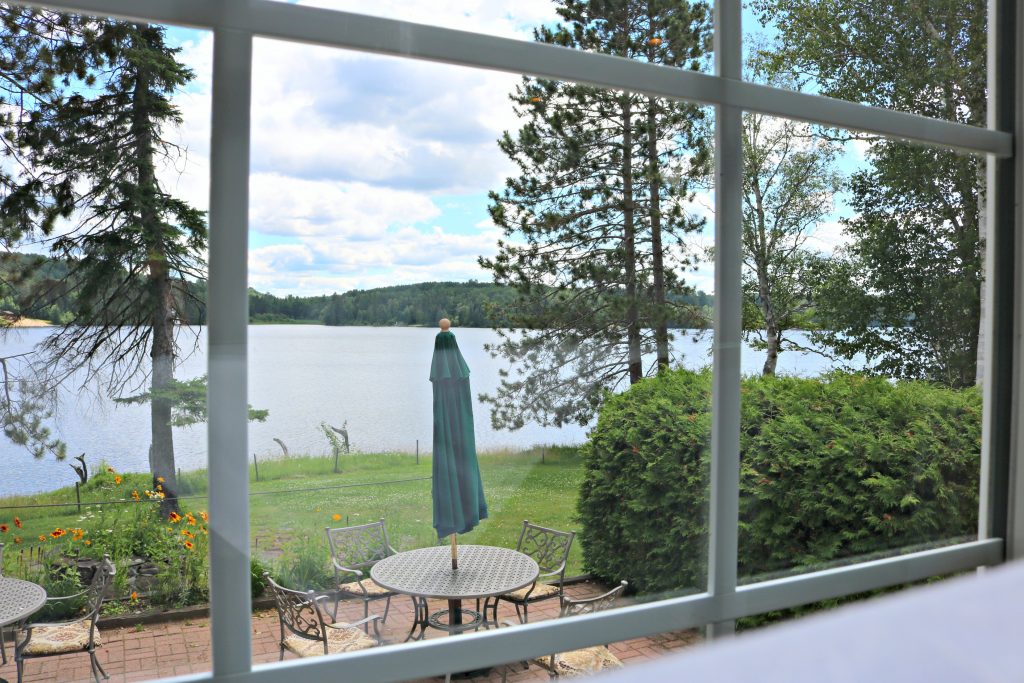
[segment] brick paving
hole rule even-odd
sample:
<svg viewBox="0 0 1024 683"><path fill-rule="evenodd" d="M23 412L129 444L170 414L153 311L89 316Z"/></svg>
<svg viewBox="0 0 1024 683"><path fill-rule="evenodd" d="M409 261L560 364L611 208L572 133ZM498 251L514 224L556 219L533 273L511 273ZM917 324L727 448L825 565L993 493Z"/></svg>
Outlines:
<svg viewBox="0 0 1024 683"><path fill-rule="evenodd" d="M103 644L98 650L99 661L110 675L111 683L141 681L168 676L211 671L209 619L202 618L126 628L101 629ZM84 683L92 681L88 654L78 653L26 661L24 683ZM671 651L698 643L702 639L696 631L688 630L610 644L611 651L627 665L661 656ZM277 661L279 656L279 624L276 611L255 612L252 622L253 662L262 663ZM414 617L410 598L400 596L393 599L387 623L380 629L387 643L404 641ZM530 610L530 622L558 617L558 600L554 599L535 604ZM548 679L547 673L535 665L524 671L515 666L508 669L508 680L512 682ZM603 587L590 582L567 586L567 593L573 597L589 597L603 592ZM362 617L362 605L343 602L338 620L356 620ZM15 683L16 675L11 644L8 640L8 664L0 667L0 677ZM501 680L502 670L499 666L487 676L479 676L469 680L481 683ZM503 602L499 615L499 619L515 619L514 608ZM371 613L383 613L383 602L371 603ZM444 633L428 628L427 638L444 637ZM447 608L447 603L431 603L431 610ZM422 679L434 683L444 678ZM290 660L294 655L286 653L285 658Z"/></svg>

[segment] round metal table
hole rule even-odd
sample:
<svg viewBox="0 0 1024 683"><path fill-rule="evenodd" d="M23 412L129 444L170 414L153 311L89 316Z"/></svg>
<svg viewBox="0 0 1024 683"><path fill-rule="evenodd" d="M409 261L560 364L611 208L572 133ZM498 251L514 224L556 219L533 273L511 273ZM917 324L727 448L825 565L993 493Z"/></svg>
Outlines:
<svg viewBox="0 0 1024 683"><path fill-rule="evenodd" d="M23 620L42 608L46 600L46 591L39 585L28 581L0 576L0 628ZM5 679L0 679L0 683L6 683Z"/></svg>
<svg viewBox="0 0 1024 683"><path fill-rule="evenodd" d="M482 612L461 609L461 601L467 599L486 599L517 590L533 583L539 575L539 567L531 557L514 550L490 546L460 545L458 549L458 569L452 570L449 546L437 546L398 553L376 563L370 570L370 576L377 584L386 589L411 596L416 607L416 616L407 640L412 639L418 627L423 638L428 625L454 634L488 625L485 615L487 607ZM429 598L449 600L449 609L429 614L427 604ZM470 621L463 621L464 616L470 617Z"/></svg>

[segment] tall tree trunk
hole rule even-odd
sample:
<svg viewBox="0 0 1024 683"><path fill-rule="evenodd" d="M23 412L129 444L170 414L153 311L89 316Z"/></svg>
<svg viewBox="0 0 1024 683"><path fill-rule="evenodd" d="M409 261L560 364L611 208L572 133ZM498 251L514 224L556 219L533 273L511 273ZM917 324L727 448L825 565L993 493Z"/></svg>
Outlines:
<svg viewBox="0 0 1024 683"><path fill-rule="evenodd" d="M762 372L763 377L775 375L780 346L781 333L773 305L773 294L769 277L769 254L765 212L763 206L763 194L759 184L755 181L752 186L755 197L755 213L754 217L756 233L752 235L754 243L753 248L761 311L764 319L766 342L766 357Z"/></svg>
<svg viewBox="0 0 1024 683"><path fill-rule="evenodd" d="M625 290L627 302L626 324L627 328L628 360L630 383L635 385L643 376L641 352L641 333L639 324L635 224L635 206L633 190L632 146L633 142L631 96L627 94L623 96L623 157L622 161L623 189L623 251L625 263Z"/></svg>
<svg viewBox="0 0 1024 683"><path fill-rule="evenodd" d="M651 177L649 181L650 203L650 216L652 247L653 293L655 312L655 333L657 366L659 375L668 370L669 364L669 349L668 318L665 281L664 257L662 242L660 203L660 192L661 182L656 133L657 115L656 109L657 103L656 98L649 96L647 118L648 137L647 146L648 166Z"/></svg>
<svg viewBox="0 0 1024 683"><path fill-rule="evenodd" d="M149 256L148 269L148 286L152 309L151 325L152 335L151 359L152 363L151 386L151 432L150 465L155 487L166 495L160 509L166 514L178 510L176 471L171 422L172 402L160 396L170 387L173 377L174 353L173 345L174 323L173 299L160 220L156 205L156 182L154 166L154 153L149 101L150 77L145 64L139 63L133 95L133 131L136 144L136 162L140 203L140 223ZM146 31L144 27L139 33L145 41Z"/></svg>

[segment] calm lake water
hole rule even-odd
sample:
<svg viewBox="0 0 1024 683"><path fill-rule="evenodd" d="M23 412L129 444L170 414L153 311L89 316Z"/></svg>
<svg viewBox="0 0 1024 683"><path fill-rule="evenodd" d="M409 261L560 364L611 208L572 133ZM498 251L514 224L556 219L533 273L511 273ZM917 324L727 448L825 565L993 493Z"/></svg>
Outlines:
<svg viewBox="0 0 1024 683"><path fill-rule="evenodd" d="M327 454L330 447L319 426L322 421L339 427L347 421L352 449L365 452L394 451L414 453L418 439L421 452L430 451L432 435L432 400L428 374L436 329L419 328L341 327L285 325L250 327L249 393L251 406L270 410L268 421L249 425L249 450L262 458L278 457L282 452L273 439L282 439L293 454ZM55 430L68 445L69 457L84 452L91 467L103 460L122 471L146 471L149 440L148 405L122 405L68 392L60 398ZM72 484L77 478L67 462L34 459L23 449L5 440L0 441L0 496L41 491ZM558 428L529 425L516 432L492 430L487 406L475 405L475 425L478 449L523 449L542 444L577 444L585 440L586 429L578 426ZM498 339L491 329L462 328L454 330L472 374L471 382L474 395L496 389L503 363L490 358L483 345ZM206 425L175 429L176 462L184 470L207 467ZM676 361L694 369L710 364L710 332L700 339L677 331L673 350ZM780 355L779 373L814 376L831 368L829 362L818 355L789 352ZM30 349L50 332L47 328L13 330L0 338L0 355L7 356ZM206 373L205 331L200 333L198 350L179 364L177 375L180 380ZM764 359L763 352L746 349L743 355L743 373L758 374Z"/></svg>

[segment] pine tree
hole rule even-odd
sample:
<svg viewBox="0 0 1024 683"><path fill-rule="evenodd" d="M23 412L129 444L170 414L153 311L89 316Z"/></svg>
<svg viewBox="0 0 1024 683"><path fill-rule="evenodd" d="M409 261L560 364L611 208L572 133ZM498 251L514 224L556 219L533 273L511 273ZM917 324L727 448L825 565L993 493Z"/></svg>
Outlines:
<svg viewBox="0 0 1024 683"><path fill-rule="evenodd" d="M489 397L493 424L516 429L528 420L558 424L588 422L608 391L643 378L642 354L653 345L658 354L654 369L668 367L668 323L674 312L673 296L687 292L676 270L688 265L680 247L683 236L702 227L702 222L684 213L682 202L693 194L686 179L702 174L709 158L696 124L703 114L696 106L575 84L527 77L511 96L516 112L527 121L515 136L505 133L498 146L517 165L520 176L508 179L504 191L491 193L491 219L505 232L495 259L480 259L498 283L516 288L518 300L502 312L517 331L501 331L503 341L490 351L520 366L515 377L506 374L497 393ZM564 24L535 31L537 41L684 68L694 68L708 47L708 9L703 3L612 0L565 0L557 10Z"/></svg>
<svg viewBox="0 0 1024 683"><path fill-rule="evenodd" d="M168 510L175 508L177 490L172 428L172 403L167 394L173 386L174 362L179 352L176 323L186 322L181 313L196 291L185 283L206 276L202 256L208 233L203 213L165 192L157 176L157 163L181 152L163 136L166 129L181 123L181 115L169 97L193 78L192 72L175 60L176 49L166 46L162 27L109 20L82 20L80 37L73 45L78 60L67 62L76 79L88 75L87 87L75 87L32 111L20 142L29 150L27 161L43 175L50 205L71 221L64 223L26 221L19 227L27 233L40 232L51 240L51 254L72 264L64 283L73 322L52 333L43 344L50 383L98 381L111 396L141 389L140 368L147 368L151 401L150 468L154 479L162 482Z"/></svg>

